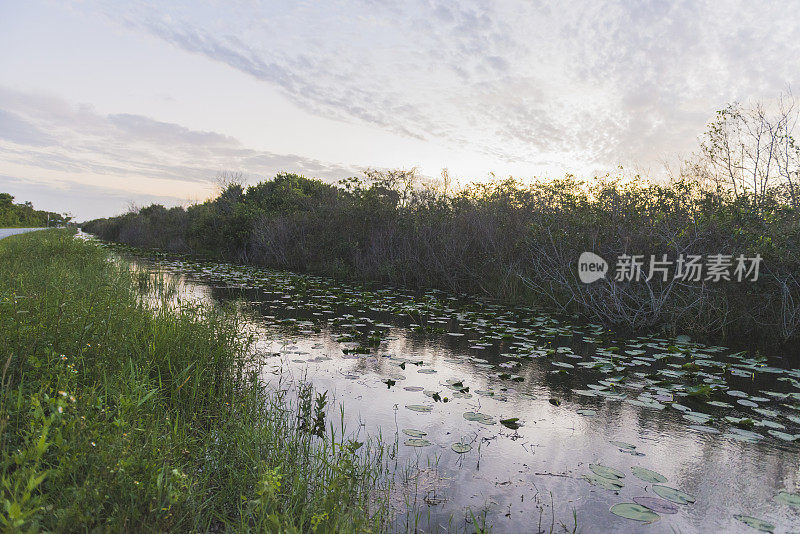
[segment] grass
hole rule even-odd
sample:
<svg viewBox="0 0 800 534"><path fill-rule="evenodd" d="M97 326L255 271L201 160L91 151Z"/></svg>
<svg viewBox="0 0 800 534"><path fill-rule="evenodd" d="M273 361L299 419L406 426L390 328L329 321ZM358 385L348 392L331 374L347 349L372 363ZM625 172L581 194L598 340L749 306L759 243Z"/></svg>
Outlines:
<svg viewBox="0 0 800 534"><path fill-rule="evenodd" d="M385 525L387 497L381 448L347 439L326 420L326 398L307 386L266 388L255 377L257 355L250 350L250 340L241 337L235 314L220 309L184 304L154 306L140 297L143 289L167 299L169 289L113 260L100 246L73 238L70 230L50 230L11 237L0 241L0 458L2 470L0 493L0 523L5 531L172 531L362 532L379 530Z"/></svg>

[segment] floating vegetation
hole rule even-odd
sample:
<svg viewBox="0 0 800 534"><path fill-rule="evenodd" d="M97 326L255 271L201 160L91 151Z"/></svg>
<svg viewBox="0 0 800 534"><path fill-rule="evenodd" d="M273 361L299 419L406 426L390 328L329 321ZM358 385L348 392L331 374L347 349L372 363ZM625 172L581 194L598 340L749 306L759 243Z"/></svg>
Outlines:
<svg viewBox="0 0 800 534"><path fill-rule="evenodd" d="M467 453L472 450L472 445L468 443L456 442L451 445L451 449L455 452L461 454Z"/></svg>
<svg viewBox="0 0 800 534"><path fill-rule="evenodd" d="M796 507L800 507L800 495L794 493L790 493L785 491L780 491L774 498L775 501L786 504Z"/></svg>
<svg viewBox="0 0 800 534"><path fill-rule="evenodd" d="M660 519L659 515L649 508L635 503L620 503L614 505L610 508L610 512L616 515L624 518L647 523L651 523Z"/></svg>
<svg viewBox="0 0 800 534"><path fill-rule="evenodd" d="M591 485L614 491L618 491L626 485L619 479L611 479L600 476L592 473L592 474L583 475L583 478L588 481Z"/></svg>
<svg viewBox="0 0 800 534"><path fill-rule="evenodd" d="M675 514L680 510L672 503L663 499L655 497L634 497L634 502L650 509L659 514Z"/></svg>
<svg viewBox="0 0 800 534"><path fill-rule="evenodd" d="M684 492L668 486L658 485L653 485L652 488L655 493L661 497L677 504L685 505L690 504L695 502L695 497Z"/></svg>
<svg viewBox="0 0 800 534"><path fill-rule="evenodd" d="M599 464L590 464L589 469L595 474L601 477L613 480L625 478L625 474L618 470L617 469Z"/></svg>
<svg viewBox="0 0 800 534"><path fill-rule="evenodd" d="M734 518L751 527L757 530L764 532L773 532L775 528L773 524L763 520L750 516L738 514L733 516Z"/></svg>
<svg viewBox="0 0 800 534"><path fill-rule="evenodd" d="M617 441L612 440L610 443L621 449L632 450L636 449L636 446L627 442Z"/></svg>
<svg viewBox="0 0 800 534"><path fill-rule="evenodd" d="M485 425L492 425L496 422L494 418L488 415L476 412L464 412L463 416L465 420L478 422Z"/></svg>
<svg viewBox="0 0 800 534"><path fill-rule="evenodd" d="M470 426L483 434L477 443L450 442L449 448L458 455L492 444L494 456L508 454L517 462L526 455L514 453L514 445L529 455L531 447L553 446L553 438L530 439L538 430L586 428L596 450L602 450L606 426L624 411L626 427L607 426L631 441L610 440L620 452L639 458L662 452L643 446L642 420L659 422L652 427L670 438L713 446L718 441L752 455L755 442L794 454L800 437L800 372L756 355L696 343L687 338L668 339L651 336L623 339L599 325L571 323L569 318L552 316L530 307L507 307L437 291L416 292L366 285L349 285L324 278L221 264L184 261L172 266L181 273L192 272L203 279L214 279L213 292L248 301L252 292L259 292L251 304L277 339L291 339L284 348L269 347L269 357L281 357L281 363L323 378L347 382L348 393L373 401L364 391L374 390L374 402L404 407L411 412L435 414L424 418L400 413L398 424L419 427L402 429L408 447L427 447L430 429L446 423L448 430L457 416L486 427ZM695 497L665 485L667 477L644 467L630 466L629 487L652 484L654 495L615 505L620 517L676 514L680 506L694 502ZM583 478L594 487L617 492L626 484L621 470L592 463ZM775 481L775 502L799 507L797 494L777 491L791 482ZM659 469L675 472L677 459L659 457ZM403 372L419 384L402 386ZM706 500L708 490L699 485L697 498ZM574 412L582 418L555 417ZM314 335L314 346L303 341ZM567 411L546 409L563 406ZM437 402L447 404L434 411Z"/></svg>
<svg viewBox="0 0 800 534"><path fill-rule="evenodd" d="M634 476L646 482L657 484L667 482L667 478L660 474L656 472L642 467L636 466L632 466L631 470Z"/></svg>
<svg viewBox="0 0 800 534"><path fill-rule="evenodd" d="M519 429L522 425L518 418L510 418L508 419L504 419L500 420L500 424L510 429L515 430Z"/></svg>
<svg viewBox="0 0 800 534"><path fill-rule="evenodd" d="M645 408L661 410L665 407L662 403L651 399L627 399L626 402L638 406Z"/></svg>

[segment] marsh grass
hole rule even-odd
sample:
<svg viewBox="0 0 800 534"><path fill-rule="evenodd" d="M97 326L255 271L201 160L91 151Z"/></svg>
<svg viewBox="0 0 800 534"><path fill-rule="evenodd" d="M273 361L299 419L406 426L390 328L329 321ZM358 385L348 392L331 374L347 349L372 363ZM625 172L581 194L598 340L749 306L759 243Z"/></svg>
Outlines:
<svg viewBox="0 0 800 534"><path fill-rule="evenodd" d="M109 260L108 252L94 244L76 239L65 229L16 236L0 241L0 462L2 466L0 523L6 531L185 531L358 532L382 530L388 512L383 446L355 440L329 419L325 395L306 386L294 391L287 385L269 388L258 380L251 340L241 336L236 314L223 309L174 301L174 288ZM140 295L148 292L174 304L155 307Z"/></svg>

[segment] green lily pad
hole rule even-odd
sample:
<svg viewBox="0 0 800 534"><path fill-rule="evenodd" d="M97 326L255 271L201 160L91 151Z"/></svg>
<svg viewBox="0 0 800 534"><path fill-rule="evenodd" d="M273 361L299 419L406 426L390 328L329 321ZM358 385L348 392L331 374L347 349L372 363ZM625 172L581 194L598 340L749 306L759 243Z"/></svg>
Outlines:
<svg viewBox="0 0 800 534"><path fill-rule="evenodd" d="M618 470L617 469L599 464L590 464L589 469L598 476L613 480L621 479L625 477L625 474Z"/></svg>
<svg viewBox="0 0 800 534"><path fill-rule="evenodd" d="M675 514L679 512L679 508L672 503L660 498L646 496L644 497L636 497L633 499L635 503L646 507L659 514Z"/></svg>
<svg viewBox="0 0 800 534"><path fill-rule="evenodd" d="M655 493L661 497L677 504L687 504L695 502L695 497L679 490L668 486L658 485L653 485L652 488Z"/></svg>
<svg viewBox="0 0 800 534"><path fill-rule="evenodd" d="M610 443L621 449L633 450L636 449L636 446L632 444L626 442L618 441L611 440Z"/></svg>
<svg viewBox="0 0 800 534"><path fill-rule="evenodd" d="M628 399L626 402L636 406L653 409L662 410L665 406L657 401L648 399Z"/></svg>
<svg viewBox="0 0 800 534"><path fill-rule="evenodd" d="M500 420L501 425L513 430L519 429L523 425L520 423L518 418L510 418L506 419Z"/></svg>
<svg viewBox="0 0 800 534"><path fill-rule="evenodd" d="M405 441L405 445L415 447L424 447L432 444L426 439L420 438L410 438Z"/></svg>
<svg viewBox="0 0 800 534"><path fill-rule="evenodd" d="M451 447L454 452L461 454L469 452L472 448L472 445L467 443L457 442L458 443L453 443Z"/></svg>
<svg viewBox="0 0 800 534"><path fill-rule="evenodd" d="M631 469L632 473L638 478L646 482L655 483L657 484L667 482L667 478L660 474L656 472L642 467L636 466L632 466Z"/></svg>
<svg viewBox="0 0 800 534"><path fill-rule="evenodd" d="M783 432L778 430L771 429L766 431L771 435L785 441L791 442L796 440L797 436Z"/></svg>
<svg viewBox="0 0 800 534"><path fill-rule="evenodd" d="M485 425L491 425L495 424L494 418L488 415L477 412L465 412L463 415L464 418L469 421L475 421Z"/></svg>
<svg viewBox="0 0 800 534"><path fill-rule="evenodd" d="M715 401L710 401L706 403L708 404L716 407L725 408L733 408L733 405L730 404L726 402L713 400Z"/></svg>
<svg viewBox="0 0 800 534"><path fill-rule="evenodd" d="M617 491L624 487L625 485L621 480L617 479L611 479L599 476L592 473L592 474L583 475L584 479L594 486L596 486L613 491Z"/></svg>
<svg viewBox="0 0 800 534"><path fill-rule="evenodd" d="M407 435L416 438L421 438L428 434L427 433L423 431L415 429L409 429L411 428L407 429L403 429L402 432Z"/></svg>
<svg viewBox="0 0 800 534"><path fill-rule="evenodd" d="M796 507L800 507L800 495L794 493L790 493L785 491L781 491L773 498L778 502L784 503Z"/></svg>
<svg viewBox="0 0 800 534"><path fill-rule="evenodd" d="M619 503L614 505L610 508L610 512L616 515L624 518L647 523L651 523L660 519L661 516L644 506L633 503Z"/></svg>
<svg viewBox="0 0 800 534"><path fill-rule="evenodd" d="M434 407L430 405L406 405L406 408L413 411L425 413L430 413Z"/></svg>
<svg viewBox="0 0 800 534"><path fill-rule="evenodd" d="M750 516L738 514L733 516L734 518L757 530L764 532L773 532L776 527L772 524L763 520Z"/></svg>

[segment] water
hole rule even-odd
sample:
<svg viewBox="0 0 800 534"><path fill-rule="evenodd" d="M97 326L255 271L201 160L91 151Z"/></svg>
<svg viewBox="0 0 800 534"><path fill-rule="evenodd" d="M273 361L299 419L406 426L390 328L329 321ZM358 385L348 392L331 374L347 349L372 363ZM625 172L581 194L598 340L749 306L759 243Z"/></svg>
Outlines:
<svg viewBox="0 0 800 534"><path fill-rule="evenodd" d="M788 359L761 360L723 348L697 345L684 340L651 338L619 339L597 325L579 325L529 308L510 308L435 291L417 294L393 288L365 288L335 283L326 279L231 265L138 256L137 266L176 278L182 296L209 302L237 301L247 326L258 334L257 350L264 355L263 380L273 382L280 376L308 380L343 404L348 427L398 445L395 527L429 532L464 529L474 531L471 514L493 526L493 532L573 532L576 520L578 532L756 532L734 516L750 515L773 524L776 532L800 531L800 509L773 499L781 491L798 492L800 481L798 442L800 435L800 372L790 368ZM641 497L657 497L653 483L638 479L630 469L638 465L667 477L664 485L684 492L696 500L648 524L613 515L608 508ZM621 471L623 487L617 491L589 483L598 464ZM415 448L404 430L421 430L431 445ZM488 424L464 419L465 412L485 414ZM520 429L507 428L499 422L517 417ZM469 443L469 452L455 453L453 443ZM432 407L428 414L407 408L419 405ZM607 485L609 478L593 479ZM407 513L411 504L418 514Z"/></svg>

